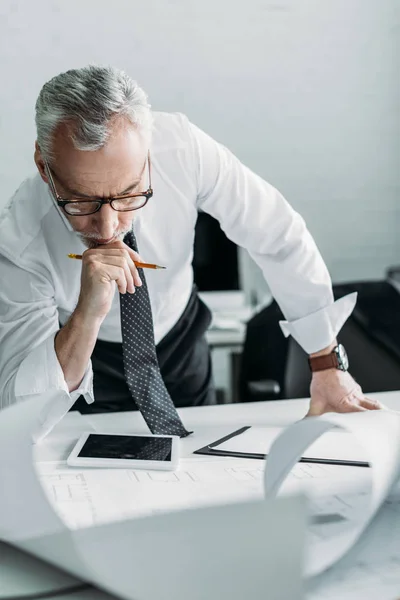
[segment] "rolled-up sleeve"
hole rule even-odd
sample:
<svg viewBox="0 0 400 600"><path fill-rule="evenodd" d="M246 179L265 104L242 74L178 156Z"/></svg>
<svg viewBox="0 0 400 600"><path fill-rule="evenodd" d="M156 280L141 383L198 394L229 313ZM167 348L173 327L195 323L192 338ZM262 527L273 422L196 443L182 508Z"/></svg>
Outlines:
<svg viewBox="0 0 400 600"><path fill-rule="evenodd" d="M353 309L356 300L354 296L334 302L331 280L327 268L315 243L302 218L276 189L244 165L226 148L188 121L188 126L194 157L193 169L196 174L198 190L198 208L210 214L217 219L229 239L246 249L261 269L266 280L286 319L280 324L286 336L291 334L308 353L316 352L328 346L333 340Z"/></svg>
<svg viewBox="0 0 400 600"><path fill-rule="evenodd" d="M89 404L94 401L93 390L93 375L91 362L88 363L85 374L78 388L70 393L55 351L54 340L59 328L58 312L54 297L54 291L51 281L41 273L25 269L0 256L0 279L2 283L0 290L0 408L39 396L47 398L45 409L40 416L37 430L33 438L38 439L48 433L52 428L68 411L82 393Z"/></svg>

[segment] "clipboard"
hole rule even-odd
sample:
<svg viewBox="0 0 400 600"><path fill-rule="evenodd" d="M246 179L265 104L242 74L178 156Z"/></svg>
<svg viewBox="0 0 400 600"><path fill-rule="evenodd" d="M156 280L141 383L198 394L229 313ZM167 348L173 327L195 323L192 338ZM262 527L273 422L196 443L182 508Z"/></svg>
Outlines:
<svg viewBox="0 0 400 600"><path fill-rule="evenodd" d="M233 457L241 458L266 460L268 455L257 453L247 453L235 451L218 450L217 446L218 446L232 438L241 434L252 427L250 426L245 426L234 431L230 434L211 443L193 452L194 454L214 456ZM301 457L298 462L325 464L362 467L370 468L369 462L359 461L350 461L338 459L314 458L309 457L305 458Z"/></svg>

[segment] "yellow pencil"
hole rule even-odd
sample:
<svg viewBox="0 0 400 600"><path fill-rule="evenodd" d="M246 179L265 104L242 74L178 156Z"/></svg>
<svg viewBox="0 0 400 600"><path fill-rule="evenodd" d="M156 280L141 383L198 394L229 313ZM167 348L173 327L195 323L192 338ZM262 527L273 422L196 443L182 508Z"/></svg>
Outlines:
<svg viewBox="0 0 400 600"><path fill-rule="evenodd" d="M138 268L160 269L166 269L166 267L160 266L155 264L147 263L143 263L136 261L134 261L135 266ZM74 259L82 260L82 255L78 254L71 253L67 255L69 256L67 257Z"/></svg>

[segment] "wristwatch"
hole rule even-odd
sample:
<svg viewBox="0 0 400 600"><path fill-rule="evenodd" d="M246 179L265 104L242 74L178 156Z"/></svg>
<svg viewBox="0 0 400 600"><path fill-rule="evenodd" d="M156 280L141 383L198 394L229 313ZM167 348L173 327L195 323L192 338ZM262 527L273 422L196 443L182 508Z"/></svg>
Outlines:
<svg viewBox="0 0 400 600"><path fill-rule="evenodd" d="M315 372L335 368L342 371L347 371L349 366L348 356L344 347L342 344L338 344L329 354L316 357L308 357L309 366L312 372Z"/></svg>

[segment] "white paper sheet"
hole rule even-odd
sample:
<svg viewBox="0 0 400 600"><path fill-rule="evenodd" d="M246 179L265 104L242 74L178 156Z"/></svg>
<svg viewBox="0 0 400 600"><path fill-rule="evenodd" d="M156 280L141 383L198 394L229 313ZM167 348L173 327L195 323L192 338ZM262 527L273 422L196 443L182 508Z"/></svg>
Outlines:
<svg viewBox="0 0 400 600"><path fill-rule="evenodd" d="M341 558L353 547L374 517L399 477L400 461L400 414L390 411L375 411L366 413L336 414L330 413L317 418L310 418L296 423L288 428L276 439L271 448L266 462L265 479L266 496L273 496L277 494L291 469L309 446L323 434L338 426L352 433L355 439L367 449L371 470L371 492L367 507L360 511L360 504L367 500L363 489L348 496L343 495L338 500L351 505L353 514L359 513L359 518L354 520L340 535L326 537L321 535L310 547L306 569L307 575L315 575L322 572ZM320 510L330 512L331 508L321 500ZM324 501L329 504L329 497Z"/></svg>
<svg viewBox="0 0 400 600"><path fill-rule="evenodd" d="M72 529L80 528L116 520L208 505L225 504L240 500L261 500L264 496L264 462L259 460L245 460L203 461L183 459L179 470L175 472L162 472L138 470L77 469L70 468L64 463L40 463L36 465L38 475L50 503L63 520ZM341 488L345 493L365 488L370 482L370 469L346 468L330 465L297 463L285 483L285 494L302 493L313 497L313 510L317 513L321 495L337 494ZM340 506L342 515L347 512Z"/></svg>
<svg viewBox="0 0 400 600"><path fill-rule="evenodd" d="M0 472L3 488L0 497L0 537L79 577L123 598L138 600L168 599L181 600L211 600L223 597L238 600L249 594L255 599L264 599L266 585L275 600L298 600L301 595L302 552L304 543L304 501L301 497L264 501L254 501L161 514L70 531L50 505L37 477L32 460L31 432L36 430L44 404L39 401L22 403L0 412ZM289 549L285 541L290 537L291 542Z"/></svg>
<svg viewBox="0 0 400 600"><path fill-rule="evenodd" d="M263 479L264 465L258 461L247 461L243 466L234 461L220 462L208 462L193 460L182 460L179 470L172 472L114 469L86 469L70 468L64 463L55 464L41 463L36 465L38 475L50 503L69 528L74 529L140 516L146 516L162 512L249 500L264 500Z"/></svg>
<svg viewBox="0 0 400 600"><path fill-rule="evenodd" d="M340 562L326 573L310 581L307 598L311 600L352 600L359 598L366 600L393 600L400 597L400 493L396 492L382 506L373 522L361 537L359 541Z"/></svg>
<svg viewBox="0 0 400 600"><path fill-rule="evenodd" d="M350 432L340 429L325 433L318 439L303 453L303 458L311 458L350 461L355 462L368 462L368 450L359 443ZM264 454L268 454L272 445L275 440L282 432L284 428L274 427L253 427L215 447L215 449L236 452L242 452Z"/></svg>
<svg viewBox="0 0 400 600"><path fill-rule="evenodd" d="M101 473L71 469L59 464L41 463L36 474L32 461L31 431L35 431L43 405L27 402L0 412L0 473L2 484L0 499L0 537L118 596L135 599L172 598L176 600L230 597L235 600L250 594L252 598L264 598L266 586L274 600L299 599L303 537L302 515L305 509L300 498L270 499L281 490L292 491L296 483L307 481L312 501L307 574L318 574L347 554L355 560L363 542L381 547L396 530L388 495L399 475L400 455L400 414L388 411L342 415L331 414L298 422L281 433L271 446L266 464L262 461L223 461L210 468L204 463L185 461L174 482L171 473L156 474L151 472L114 471L109 493L104 491L105 480L101 481ZM341 427L350 432L361 446L366 447L371 469L295 463L313 442L336 427ZM260 470L266 465L264 487L268 501L260 500ZM397 545L393 543L389 559L396 567L400 559ZM64 520L78 513L80 521L68 529ZM124 509L126 518L116 521ZM377 522L386 523L380 528L373 528ZM375 516L374 525L366 529ZM74 474L75 482L67 481ZM247 499L239 505L237 499ZM131 478L128 485L123 477Z"/></svg>

